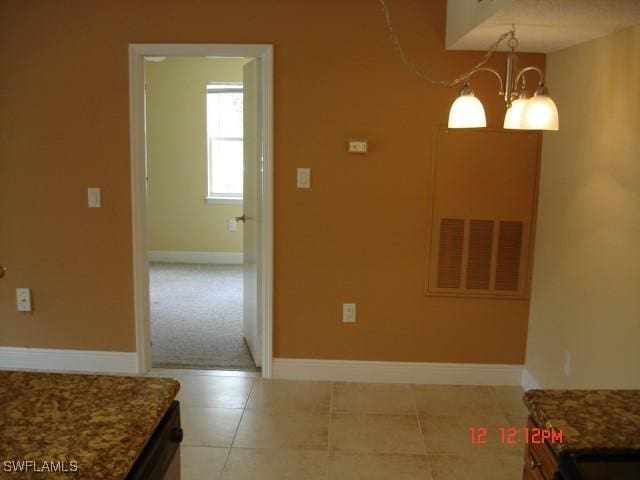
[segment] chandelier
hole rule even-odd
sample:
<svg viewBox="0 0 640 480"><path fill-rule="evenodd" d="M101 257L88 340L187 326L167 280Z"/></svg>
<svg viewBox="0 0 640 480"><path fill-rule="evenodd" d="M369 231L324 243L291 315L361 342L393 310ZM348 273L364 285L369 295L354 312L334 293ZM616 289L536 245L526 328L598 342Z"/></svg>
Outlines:
<svg viewBox="0 0 640 480"><path fill-rule="evenodd" d="M478 63L468 71L451 80L435 80L418 69L403 51L391 21L389 11L385 0L379 0L384 14L388 30L394 45L404 64L419 77L433 84L444 86L462 84L457 97L449 109L448 128L479 128L486 127L486 116L482 103L475 95L470 83L471 76L479 72L489 72L496 76L499 82L499 93L504 99L506 106L503 128L525 130L548 130L555 131L559 130L558 110L547 89L542 70L534 66L527 66L518 70L518 58L516 51L518 44L514 27L499 37L489 48ZM511 51L507 53L504 71L502 75L495 69L485 66L490 57L505 39ZM538 79L538 84L531 97L527 91L525 73L536 72Z"/></svg>

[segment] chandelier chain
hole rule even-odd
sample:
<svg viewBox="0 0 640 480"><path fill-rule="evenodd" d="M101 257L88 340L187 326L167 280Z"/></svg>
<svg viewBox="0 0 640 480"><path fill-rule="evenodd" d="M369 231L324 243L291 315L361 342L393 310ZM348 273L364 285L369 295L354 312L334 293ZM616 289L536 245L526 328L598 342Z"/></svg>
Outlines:
<svg viewBox="0 0 640 480"><path fill-rule="evenodd" d="M452 80L445 80L435 79L426 74L417 67L414 62L410 60L403 50L391 20L389 9L385 0L379 0L385 19L388 31L394 46L404 64L417 76L422 79L427 81L432 84L447 86L455 85L465 80L471 72L485 65L493 54L504 40L510 37L515 40L515 29L513 28L503 34L492 44L489 47L479 62L470 69ZM510 47L512 46L510 41Z"/></svg>

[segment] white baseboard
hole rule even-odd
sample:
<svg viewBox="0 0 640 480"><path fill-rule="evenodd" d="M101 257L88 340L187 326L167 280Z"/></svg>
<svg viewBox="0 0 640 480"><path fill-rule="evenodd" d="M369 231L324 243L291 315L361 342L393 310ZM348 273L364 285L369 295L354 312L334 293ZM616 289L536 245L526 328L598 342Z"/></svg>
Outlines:
<svg viewBox="0 0 640 480"><path fill-rule="evenodd" d="M0 369L27 369L51 371L64 371L110 373L125 373L134 374L138 372L137 353L133 352L91 351L9 347L0 347Z"/></svg>
<svg viewBox="0 0 640 480"><path fill-rule="evenodd" d="M273 378L300 380L314 380L337 381L395 383L434 384L473 385L521 385L522 365L482 364L440 363L361 361L301 359L273 358Z"/></svg>
<svg viewBox="0 0 640 480"><path fill-rule="evenodd" d="M243 253L221 252L204 252L182 251L148 251L148 257L149 261L154 262L179 263L206 264L243 264Z"/></svg>
<svg viewBox="0 0 640 480"><path fill-rule="evenodd" d="M525 366L522 370L521 386L525 391L533 389L540 389L541 387L537 380L535 378L528 370Z"/></svg>

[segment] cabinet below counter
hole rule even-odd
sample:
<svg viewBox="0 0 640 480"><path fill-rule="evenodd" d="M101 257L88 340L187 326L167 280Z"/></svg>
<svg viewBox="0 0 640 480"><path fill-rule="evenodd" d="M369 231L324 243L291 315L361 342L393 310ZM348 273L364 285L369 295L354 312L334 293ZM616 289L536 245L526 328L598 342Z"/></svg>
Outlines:
<svg viewBox="0 0 640 480"><path fill-rule="evenodd" d="M179 383L173 379L120 376L30 372L0 371L0 458L3 478L33 478L62 479L121 480L127 478L134 466L154 442L150 441L167 415L179 389ZM176 422L175 414L171 421ZM179 427L179 409L177 419Z"/></svg>
<svg viewBox="0 0 640 480"><path fill-rule="evenodd" d="M545 443L529 443L526 448L523 475L523 480L551 480L556 479L575 480L640 478L640 390L531 390L525 393L524 401L530 413L528 429L539 428L552 433ZM617 476L607 476L614 468Z"/></svg>
<svg viewBox="0 0 640 480"><path fill-rule="evenodd" d="M523 480L550 480L554 479L559 470L558 458L549 445L550 442L545 441L541 443L526 443L525 454L525 458L523 470ZM527 427L530 430L540 427L534 423L533 419L529 416Z"/></svg>

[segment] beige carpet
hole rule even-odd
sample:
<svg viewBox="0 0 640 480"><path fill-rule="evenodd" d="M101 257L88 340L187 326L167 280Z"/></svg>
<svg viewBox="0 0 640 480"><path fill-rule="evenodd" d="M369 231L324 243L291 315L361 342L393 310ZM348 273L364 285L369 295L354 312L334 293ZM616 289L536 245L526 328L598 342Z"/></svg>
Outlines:
<svg viewBox="0 0 640 480"><path fill-rule="evenodd" d="M243 292L242 265L207 265L152 263L150 267L150 281L152 360L154 367L207 368L219 368L255 370L255 366L242 335L242 298Z"/></svg>

